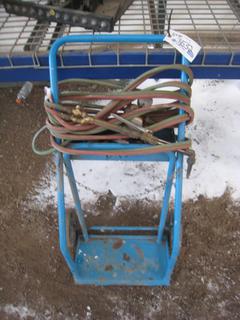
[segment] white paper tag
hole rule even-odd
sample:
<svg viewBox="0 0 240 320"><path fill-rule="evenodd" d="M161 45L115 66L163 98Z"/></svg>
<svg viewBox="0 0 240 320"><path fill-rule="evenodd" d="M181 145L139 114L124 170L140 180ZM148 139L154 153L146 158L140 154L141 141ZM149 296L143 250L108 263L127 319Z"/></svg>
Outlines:
<svg viewBox="0 0 240 320"><path fill-rule="evenodd" d="M51 89L49 87L45 86L44 89L44 95L45 93L44 101L49 100L47 101L53 102L53 101L51 93Z"/></svg>
<svg viewBox="0 0 240 320"><path fill-rule="evenodd" d="M201 46L193 40L187 36L179 32L174 30L170 30L170 36L166 35L164 40L175 48L187 59L191 62L193 61L201 49Z"/></svg>

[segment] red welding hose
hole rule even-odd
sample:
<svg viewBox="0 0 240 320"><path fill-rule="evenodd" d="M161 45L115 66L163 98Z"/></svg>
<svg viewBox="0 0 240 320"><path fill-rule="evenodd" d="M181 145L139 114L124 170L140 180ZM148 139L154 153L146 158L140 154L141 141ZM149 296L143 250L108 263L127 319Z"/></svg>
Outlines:
<svg viewBox="0 0 240 320"><path fill-rule="evenodd" d="M50 133L50 140L52 147L60 152L64 152L75 155L136 155L157 153L161 152L178 151L184 152L189 150L191 146L191 142L187 140L181 142L160 144L158 139L150 134L166 128L173 128L182 123L190 124L194 117L194 113L190 105L192 77L191 71L188 67L181 65L171 65L158 67L146 72L134 80L121 90L118 82L115 86L113 82L109 85L110 93L107 89L107 81L102 82L98 81L100 85L106 88L104 93L100 92L89 92L73 91L72 86L82 81L73 79L61 82L63 86L65 83L71 86L71 90L67 91L61 91L58 104L45 100L45 109L48 116L46 122L46 126ZM147 143L145 148L139 148L119 150L78 150L71 148L71 141L116 141L129 140L130 138L140 140ZM180 81L169 81L145 88L141 90L137 87L150 77L167 70L178 70L186 73L188 77L188 83L183 83ZM124 119L131 122L138 118L144 119L147 117L152 120L138 131L124 124L119 120L111 117L113 113L118 113ZM148 103L139 108L134 101L139 100L146 101L153 100L152 106ZM104 106L88 103L97 100L109 101ZM55 138L62 141L62 144L57 143ZM175 91L169 90L169 87L175 88ZM184 111L184 114L179 114L180 110ZM158 99L154 105L154 99ZM74 103L79 104L77 108Z"/></svg>

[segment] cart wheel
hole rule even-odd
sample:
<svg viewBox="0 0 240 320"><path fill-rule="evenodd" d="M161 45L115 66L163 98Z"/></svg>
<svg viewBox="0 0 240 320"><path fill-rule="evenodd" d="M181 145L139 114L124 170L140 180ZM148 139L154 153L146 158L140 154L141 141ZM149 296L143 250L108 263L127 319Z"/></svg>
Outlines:
<svg viewBox="0 0 240 320"><path fill-rule="evenodd" d="M77 242L78 235L79 229L79 225L77 216L75 212L73 211L68 211L70 212L66 212L66 234L67 244L69 249L75 249Z"/></svg>
<svg viewBox="0 0 240 320"><path fill-rule="evenodd" d="M173 220L173 214L174 213L170 212L167 217L166 224L164 231L163 236L167 241L168 239L168 242L171 248L172 242L172 236Z"/></svg>

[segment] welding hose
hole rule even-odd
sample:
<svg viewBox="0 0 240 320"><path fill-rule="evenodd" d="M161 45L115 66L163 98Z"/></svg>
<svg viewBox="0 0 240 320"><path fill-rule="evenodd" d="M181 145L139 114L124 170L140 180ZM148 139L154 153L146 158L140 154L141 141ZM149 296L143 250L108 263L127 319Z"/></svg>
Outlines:
<svg viewBox="0 0 240 320"><path fill-rule="evenodd" d="M62 90L59 99L59 103L53 103L49 99L45 99L44 107L48 116L46 121L46 125L35 134L32 145L34 151L38 154L43 155L51 153L55 150L74 155L139 155L174 151L189 152L191 145L191 141L187 140L170 143L159 144L159 140L152 134L166 128L173 128L184 122L187 124L193 120L194 114L190 106L191 92L191 86L193 79L192 73L190 69L183 65L171 65L158 67L144 73L134 80L129 83L125 88L121 88L121 82L117 81L106 81L75 79L70 79L59 82L60 86L86 85L90 85L94 84L111 91L95 93L85 92L78 90ZM104 150L78 150L71 148L71 143L75 141L115 141L122 140L127 141L130 139L136 139L148 144L144 147L135 147L134 149ZM183 83L179 81L168 81L139 90L138 87L148 78L156 76L158 73L169 70L176 70L187 73L188 79L188 83ZM136 118L154 115L161 116L161 121L157 121L144 127L146 132L138 131L123 125L120 120L110 117L115 113L121 114L121 117L131 122ZM35 145L37 137L44 129L48 129L50 133L50 137L51 149L43 151L37 149ZM137 107L132 102L140 99L155 99L153 98L171 100L171 102L165 102L152 105L145 105L142 107ZM102 100L110 100L105 106L97 105L93 102ZM169 91L169 87L175 88L175 91ZM184 111L184 115L179 113L180 109ZM76 109L76 105L80 105L79 109ZM60 138L61 144L58 143Z"/></svg>

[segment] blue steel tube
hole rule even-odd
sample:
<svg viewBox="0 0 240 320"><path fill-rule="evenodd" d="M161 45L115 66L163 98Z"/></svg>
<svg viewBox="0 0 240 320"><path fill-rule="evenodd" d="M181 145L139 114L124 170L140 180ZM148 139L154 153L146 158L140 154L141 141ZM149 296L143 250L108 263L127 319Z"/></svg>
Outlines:
<svg viewBox="0 0 240 320"><path fill-rule="evenodd" d="M75 264L71 256L67 245L66 234L66 213L65 209L64 192L64 186L63 165L63 155L57 151L56 158L57 180L57 190L58 212L59 235L60 249L68 265L68 266L72 273L74 273L75 269Z"/></svg>
<svg viewBox="0 0 240 320"><path fill-rule="evenodd" d="M70 35L72 36L67 36L57 39L52 46L50 50L49 57L50 81L53 99L56 104L58 101L58 85L57 66L57 62L56 58L57 52L60 47L66 43L77 43L75 42L82 43L90 42L101 43L103 42L108 43L112 43L116 42L123 43L160 43L164 41L165 35Z"/></svg>
<svg viewBox="0 0 240 320"><path fill-rule="evenodd" d="M89 237L88 234L87 228L84 217L84 214L82 210L80 201L79 194L77 188L75 179L71 162L68 155L65 154L64 156L64 160L67 176L68 174L68 178L71 190L75 205L75 207L79 223L81 227L84 240L87 241Z"/></svg>
<svg viewBox="0 0 240 320"><path fill-rule="evenodd" d="M167 175L167 180L165 186L165 190L163 199L162 208L160 216L160 221L159 225L158 230L157 242L159 243L162 241L163 237L164 229L166 224L167 216L169 208L169 202L172 188L172 184L174 175L175 165L175 156L174 159L170 158Z"/></svg>
<svg viewBox="0 0 240 320"><path fill-rule="evenodd" d="M177 153L176 170L175 196L174 209L173 235L172 252L169 261L167 272L167 277L171 278L170 277L176 263L178 256L180 252L181 242L181 231L182 209L182 194L183 172L183 154L179 152ZM181 123L178 128L178 141L183 141L185 138L185 123ZM188 78L185 72L181 72L181 82L188 83ZM182 64L187 65L189 64L186 58L182 57ZM180 110L180 114L184 114L184 110Z"/></svg>

